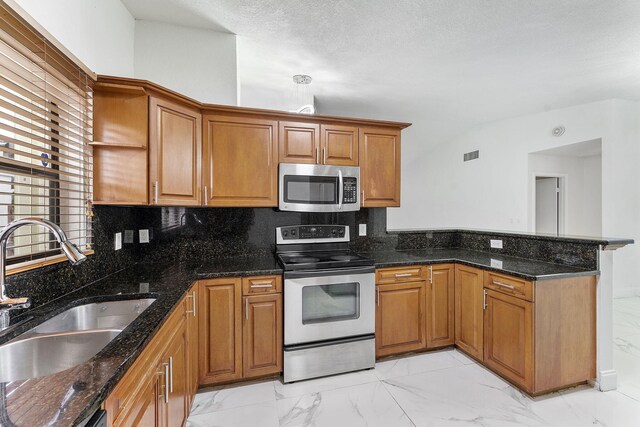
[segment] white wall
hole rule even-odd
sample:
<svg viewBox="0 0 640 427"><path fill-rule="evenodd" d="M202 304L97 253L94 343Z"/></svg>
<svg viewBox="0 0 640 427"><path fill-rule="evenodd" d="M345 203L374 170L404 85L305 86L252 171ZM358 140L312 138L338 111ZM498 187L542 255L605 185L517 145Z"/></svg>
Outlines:
<svg viewBox="0 0 640 427"><path fill-rule="evenodd" d="M232 34L178 26L151 21L137 20L135 28L135 77L152 81L202 102L220 104L237 105L237 90L236 36Z"/></svg>
<svg viewBox="0 0 640 427"><path fill-rule="evenodd" d="M601 156L587 156L589 157L529 154L529 210L528 225L529 231L535 231L534 217L533 212L535 205L533 201L535 189L533 185L533 175L542 175L555 176L556 174L565 175L565 200L564 207L565 227L564 234L591 236L598 236L602 234L601 170Z"/></svg>
<svg viewBox="0 0 640 427"><path fill-rule="evenodd" d="M640 180L640 168L636 167L640 159L640 103L618 100L608 100L495 122L470 130L454 140L435 147L418 160L403 162L403 193L405 197L402 208L388 210L388 225L390 229L406 228L463 227L515 231L523 231L528 229L529 190L528 153L600 138L602 143L602 234L610 236L633 238L640 242L640 194L637 184ZM615 252L614 287L617 296L640 290L640 244ZM480 149L480 159L468 162L462 162L463 153ZM560 123L566 127L566 133L560 138L551 136L551 130Z"/></svg>
<svg viewBox="0 0 640 427"><path fill-rule="evenodd" d="M32 0L14 0L20 6L90 69L99 74L113 75L130 77L134 76L134 32L135 22L133 17L119 0L60 0L54 1Z"/></svg>

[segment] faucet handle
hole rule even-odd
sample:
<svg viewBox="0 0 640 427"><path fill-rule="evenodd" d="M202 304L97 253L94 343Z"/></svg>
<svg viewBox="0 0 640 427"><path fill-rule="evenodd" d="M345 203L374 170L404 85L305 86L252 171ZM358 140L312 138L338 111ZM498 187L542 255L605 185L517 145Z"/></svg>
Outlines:
<svg viewBox="0 0 640 427"><path fill-rule="evenodd" d="M19 297L17 298L8 298L0 301L0 309L20 309L29 308L31 304L31 299L28 297Z"/></svg>

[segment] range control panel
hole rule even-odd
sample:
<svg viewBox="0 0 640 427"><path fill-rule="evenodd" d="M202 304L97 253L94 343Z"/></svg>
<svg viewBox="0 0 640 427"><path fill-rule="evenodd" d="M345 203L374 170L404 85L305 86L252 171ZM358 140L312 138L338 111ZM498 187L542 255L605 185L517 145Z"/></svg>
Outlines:
<svg viewBox="0 0 640 427"><path fill-rule="evenodd" d="M346 177L343 181L343 204L351 204L358 203L358 198L357 179L355 178Z"/></svg>
<svg viewBox="0 0 640 427"><path fill-rule="evenodd" d="M300 225L298 226L292 226L278 227L276 230L276 237L277 243L294 243L302 241L307 243L337 241L335 242L349 241L349 231L348 226L342 225Z"/></svg>

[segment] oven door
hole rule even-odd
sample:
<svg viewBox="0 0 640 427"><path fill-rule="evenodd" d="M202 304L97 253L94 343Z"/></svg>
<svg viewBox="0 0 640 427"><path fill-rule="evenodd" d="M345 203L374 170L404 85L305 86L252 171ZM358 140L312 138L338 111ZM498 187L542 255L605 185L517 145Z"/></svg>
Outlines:
<svg viewBox="0 0 640 427"><path fill-rule="evenodd" d="M356 268L328 271L286 272L284 283L284 342L285 346L350 337L375 333L375 276L373 267Z"/></svg>
<svg viewBox="0 0 640 427"><path fill-rule="evenodd" d="M338 212L359 210L359 167L280 163L279 168L279 209L285 211L314 212Z"/></svg>

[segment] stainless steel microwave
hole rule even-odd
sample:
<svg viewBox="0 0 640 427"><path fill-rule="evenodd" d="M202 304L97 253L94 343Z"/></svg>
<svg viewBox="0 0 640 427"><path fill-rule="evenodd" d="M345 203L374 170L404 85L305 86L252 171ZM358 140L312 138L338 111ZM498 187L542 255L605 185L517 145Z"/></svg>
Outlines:
<svg viewBox="0 0 640 427"><path fill-rule="evenodd" d="M314 212L333 212L356 211L360 209L360 167L304 164L295 164L279 163L279 209L285 211Z"/></svg>

